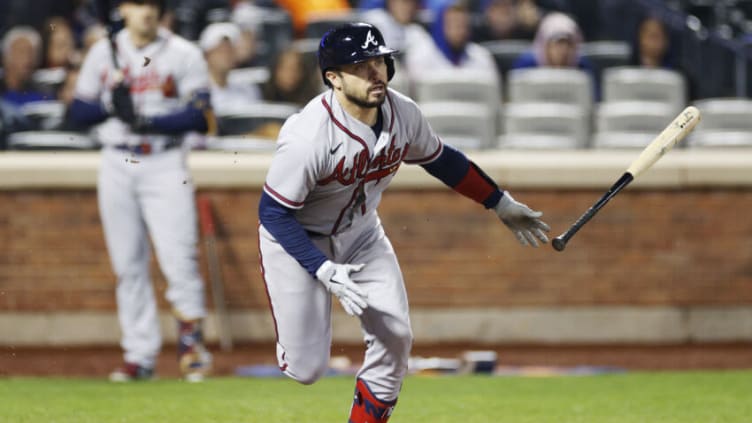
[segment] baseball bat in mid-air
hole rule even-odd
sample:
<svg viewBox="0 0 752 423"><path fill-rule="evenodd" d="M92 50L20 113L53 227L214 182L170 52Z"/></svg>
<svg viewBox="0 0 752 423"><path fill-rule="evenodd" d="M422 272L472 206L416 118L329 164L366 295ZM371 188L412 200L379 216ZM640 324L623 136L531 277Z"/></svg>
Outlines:
<svg viewBox="0 0 752 423"><path fill-rule="evenodd" d="M692 105L682 111L641 153L638 158L633 161L626 171L596 203L592 206L565 232L552 241L553 248L558 251L563 251L571 238L612 198L622 190L635 178L650 167L667 152L692 131L700 119L700 111Z"/></svg>

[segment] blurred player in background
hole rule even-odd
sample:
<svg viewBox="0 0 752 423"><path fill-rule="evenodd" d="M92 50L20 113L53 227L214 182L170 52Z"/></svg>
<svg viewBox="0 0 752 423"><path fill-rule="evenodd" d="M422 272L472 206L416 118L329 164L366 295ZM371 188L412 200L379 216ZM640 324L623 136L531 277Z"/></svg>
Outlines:
<svg viewBox="0 0 752 423"><path fill-rule="evenodd" d="M404 282L397 259L376 212L382 194L402 163L417 164L447 185L494 212L512 230L521 244L534 246L547 241L548 226L540 220L541 214L514 200L507 191L503 191L464 154L439 140L414 102L387 86L394 73L394 50L386 46L379 30L368 23L348 24L329 31L318 44L320 74L330 89L316 97L283 125L259 205L261 270L265 281L277 335L277 355L280 368L286 375L306 385L314 382L328 370L331 341L331 295L335 295L347 313L360 319L366 347L364 362L358 373L349 423L384 423L392 413L404 379L413 339Z"/></svg>
<svg viewBox="0 0 752 423"><path fill-rule="evenodd" d="M161 346L159 316L149 271L150 235L163 273L168 283L166 294L178 323L178 360L186 380L199 382L209 370L212 357L203 346L201 323L206 313L203 282L197 267L197 226L193 187L186 163L185 134L194 131L206 132L212 126L207 65L200 50L193 44L159 27L159 17L164 5L158 0L125 0L119 6L126 28L115 35L116 58L120 71L113 67L113 52L108 39L101 40L92 47L82 65L68 119L80 125L102 124L96 128L96 135L103 145L98 182L98 200L107 246L117 281L116 293L125 365L110 375L112 381L151 379Z"/></svg>

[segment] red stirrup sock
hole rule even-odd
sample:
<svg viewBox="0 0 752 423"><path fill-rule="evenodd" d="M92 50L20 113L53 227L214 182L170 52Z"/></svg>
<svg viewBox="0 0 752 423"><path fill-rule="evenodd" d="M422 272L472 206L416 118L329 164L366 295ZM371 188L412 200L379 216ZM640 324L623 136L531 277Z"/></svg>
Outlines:
<svg viewBox="0 0 752 423"><path fill-rule="evenodd" d="M387 402L377 399L372 393L365 382L357 378L354 398L349 419L349 423L386 423L391 415L396 404L397 400Z"/></svg>

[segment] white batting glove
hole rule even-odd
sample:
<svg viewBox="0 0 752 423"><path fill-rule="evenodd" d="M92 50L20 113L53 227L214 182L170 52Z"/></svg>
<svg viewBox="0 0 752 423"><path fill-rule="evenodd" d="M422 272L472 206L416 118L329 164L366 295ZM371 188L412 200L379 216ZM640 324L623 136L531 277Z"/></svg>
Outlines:
<svg viewBox="0 0 752 423"><path fill-rule="evenodd" d="M350 277L350 273L357 272L363 268L364 264L351 265L349 264L338 264L328 260L320 266L316 272L317 279L321 281L329 292L333 294L338 298L344 309L350 316L360 316L367 307L367 303L364 299L368 296L363 290L354 283Z"/></svg>
<svg viewBox="0 0 752 423"><path fill-rule="evenodd" d="M550 227L540 219L542 212L532 210L526 205L515 200L508 191L504 191L503 195L495 208L496 213L505 225L509 227L523 246L528 245L534 247L538 247L538 240L543 243L549 242L545 232L550 231Z"/></svg>

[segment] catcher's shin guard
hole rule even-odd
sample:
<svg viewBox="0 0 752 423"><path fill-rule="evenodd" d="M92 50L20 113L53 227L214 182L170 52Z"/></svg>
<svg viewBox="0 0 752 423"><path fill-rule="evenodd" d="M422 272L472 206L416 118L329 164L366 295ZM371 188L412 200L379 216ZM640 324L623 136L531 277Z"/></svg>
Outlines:
<svg viewBox="0 0 752 423"><path fill-rule="evenodd" d="M377 399L370 390L367 384L362 379L357 379L354 398L349 419L349 423L386 423L391 415L396 404L397 400L387 402Z"/></svg>

